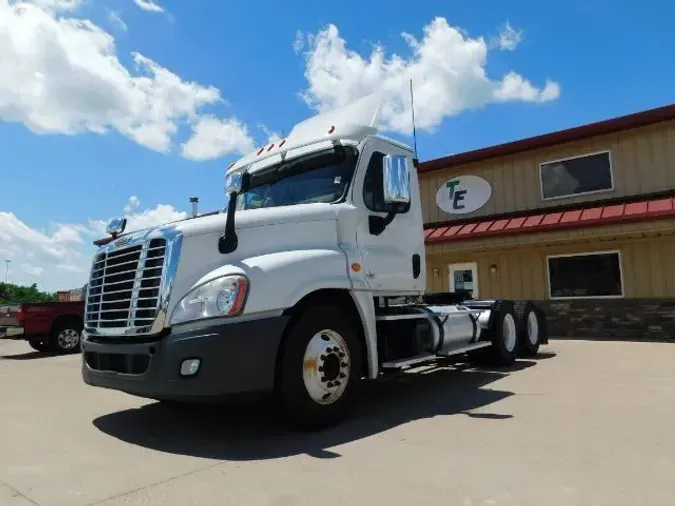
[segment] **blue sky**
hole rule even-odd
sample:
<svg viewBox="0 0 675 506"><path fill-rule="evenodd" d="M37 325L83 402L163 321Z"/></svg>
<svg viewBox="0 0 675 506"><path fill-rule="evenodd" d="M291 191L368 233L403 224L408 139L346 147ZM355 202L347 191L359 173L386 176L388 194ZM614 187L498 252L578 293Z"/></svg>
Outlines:
<svg viewBox="0 0 675 506"><path fill-rule="evenodd" d="M621 0L577 0L556 4L526 0L511 2L419 0L411 3L286 1L222 2L199 0L0 0L0 40L12 42L0 44L0 260L10 259L10 282L33 283L49 291L83 284L96 237L104 221L126 211L136 226L152 225L181 215L191 194L200 196L202 211L222 206L224 169L240 152L290 130L293 124L324 108L333 107L371 91L382 82L392 93L392 103L406 107L402 84L411 76L415 79L419 153L421 161L675 102L673 91L675 42L669 20L675 19L675 4L661 0L644 3ZM406 110L385 117L386 134L409 141ZM381 59L371 63L374 45L381 47Z"/></svg>

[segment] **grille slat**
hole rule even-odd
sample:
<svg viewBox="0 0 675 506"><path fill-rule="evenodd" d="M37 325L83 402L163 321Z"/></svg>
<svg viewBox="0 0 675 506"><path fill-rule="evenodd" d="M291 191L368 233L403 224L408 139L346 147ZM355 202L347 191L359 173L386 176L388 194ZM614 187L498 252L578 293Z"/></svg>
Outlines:
<svg viewBox="0 0 675 506"><path fill-rule="evenodd" d="M93 331L105 329L123 332L128 329L146 328L152 325L159 309L159 298L161 282L164 274L166 249L166 240L162 238L148 241L141 245L127 246L114 250L100 253L94 259L90 276L86 314L86 327Z"/></svg>

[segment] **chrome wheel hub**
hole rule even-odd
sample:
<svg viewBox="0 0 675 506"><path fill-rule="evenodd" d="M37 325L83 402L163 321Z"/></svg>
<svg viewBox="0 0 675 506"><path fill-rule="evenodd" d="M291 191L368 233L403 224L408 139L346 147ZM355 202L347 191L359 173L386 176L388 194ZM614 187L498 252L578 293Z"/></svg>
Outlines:
<svg viewBox="0 0 675 506"><path fill-rule="evenodd" d="M308 393L314 402L324 405L331 404L338 400L344 392L350 377L351 363L348 347L340 334L330 329L325 329L315 334L310 340L305 351L303 363L303 381Z"/></svg>
<svg viewBox="0 0 675 506"><path fill-rule="evenodd" d="M73 329L65 329L60 332L57 337L57 342L60 348L68 350L75 348L78 344L80 339L80 334Z"/></svg>

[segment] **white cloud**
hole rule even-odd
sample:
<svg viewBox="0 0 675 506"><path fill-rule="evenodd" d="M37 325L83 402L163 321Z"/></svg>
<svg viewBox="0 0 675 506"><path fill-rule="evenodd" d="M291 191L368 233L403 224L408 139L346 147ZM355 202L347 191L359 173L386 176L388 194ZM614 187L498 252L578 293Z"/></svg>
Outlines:
<svg viewBox="0 0 675 506"><path fill-rule="evenodd" d="M25 4L26 3L30 3L36 5L45 10L54 11L75 11L83 4L85 0L26 0ZM22 3L17 1L13 1L10 3Z"/></svg>
<svg viewBox="0 0 675 506"><path fill-rule="evenodd" d="M267 136L267 140L266 144L269 144L277 142L281 140L281 135L278 133L269 129L263 124L258 124L257 127Z"/></svg>
<svg viewBox="0 0 675 506"><path fill-rule="evenodd" d="M139 207L140 205L140 198L134 195L128 199L127 205L124 207L124 211L126 214L130 214L133 210L134 209Z"/></svg>
<svg viewBox="0 0 675 506"><path fill-rule="evenodd" d="M160 13L165 11L162 7L158 4L152 0L134 0L134 3L144 11Z"/></svg>
<svg viewBox="0 0 675 506"><path fill-rule="evenodd" d="M123 31L128 31L128 26L117 12L110 9L106 8L108 19L110 23Z"/></svg>
<svg viewBox="0 0 675 506"><path fill-rule="evenodd" d="M523 40L523 31L514 29L507 20L507 22L500 30L497 43L500 49L507 51L514 51L517 47Z"/></svg>
<svg viewBox="0 0 675 506"><path fill-rule="evenodd" d="M202 116L192 127L192 137L182 145L182 154L185 158L196 161L212 160L230 153L246 153L254 149L254 142L248 132L247 127L235 118L220 119L213 116Z"/></svg>
<svg viewBox="0 0 675 506"><path fill-rule="evenodd" d="M304 34L301 30L297 30L295 40L293 44L293 48L296 53L300 52L304 49L305 45L305 38L306 38Z"/></svg>
<svg viewBox="0 0 675 506"><path fill-rule="evenodd" d="M22 263L20 266L22 272L29 276L34 277L38 277L42 275L44 271L44 268L34 266L28 263Z"/></svg>
<svg viewBox="0 0 675 506"><path fill-rule="evenodd" d="M224 102L217 88L185 80L138 52L132 53L134 72L122 65L117 56L114 37L88 20L64 17L53 10L73 9L81 2L61 0L38 0L34 3L0 0L0 58L3 70L0 74L0 121L21 123L35 133L72 135L89 132L101 134L116 131L143 146L159 152L169 152L181 124L199 124L202 107ZM241 145L242 132L233 127L230 132L234 139L225 139L230 144ZM240 125L235 120L227 119L231 125ZM50 4L50 9L40 7Z"/></svg>
<svg viewBox="0 0 675 506"><path fill-rule="evenodd" d="M500 80L488 77L487 69L488 45L483 37L472 38L459 28L450 26L445 18L437 17L424 27L424 35L421 41L406 33L401 34L413 54L408 58L395 54L387 56L382 46L375 46L369 57L365 57L347 47L346 41L340 37L337 26L330 25L315 35L299 36L294 45L295 49L307 46L305 75L309 86L300 95L308 105L319 112L344 105L378 90L384 92L388 99L382 110L382 129L408 134L412 131L410 108L409 83L411 78L414 84L415 118L419 128L432 132L447 117L494 102L508 101L545 102L557 98L560 93L560 85L548 79L543 87L537 87L525 78L513 71Z"/></svg>
<svg viewBox="0 0 675 506"><path fill-rule="evenodd" d="M94 219L85 224L53 224L49 232L34 229L9 212L0 212L0 259L3 267L2 280L4 281L4 259L11 260L9 267L9 281L18 284L31 284L37 281L40 289L51 291L64 290L81 286L86 282L95 248L91 242L95 239L105 236L106 219ZM125 207L124 215L128 218L127 230L134 231L186 218L188 214L169 205L158 204L155 208L140 210L140 198L132 196Z"/></svg>

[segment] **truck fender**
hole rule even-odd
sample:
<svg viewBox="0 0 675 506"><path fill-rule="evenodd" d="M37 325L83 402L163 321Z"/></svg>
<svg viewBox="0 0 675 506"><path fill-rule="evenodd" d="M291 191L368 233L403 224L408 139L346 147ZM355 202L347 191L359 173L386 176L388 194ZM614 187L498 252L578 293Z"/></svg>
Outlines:
<svg viewBox="0 0 675 506"><path fill-rule="evenodd" d="M368 365L368 379L376 379L379 373L379 369L377 341L376 319L374 301L371 293L367 291L351 291L350 293L359 314L365 339L366 355L367 353L366 361Z"/></svg>

